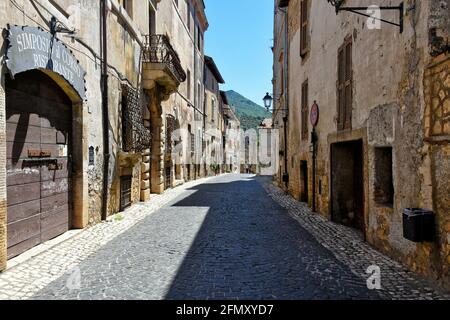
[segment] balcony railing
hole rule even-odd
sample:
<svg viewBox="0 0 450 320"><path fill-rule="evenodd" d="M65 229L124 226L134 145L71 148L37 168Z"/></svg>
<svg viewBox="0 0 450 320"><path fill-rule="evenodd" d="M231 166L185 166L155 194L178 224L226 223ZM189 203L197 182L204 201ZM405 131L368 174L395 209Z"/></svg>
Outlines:
<svg viewBox="0 0 450 320"><path fill-rule="evenodd" d="M172 46L167 36L163 35L146 35L145 38L145 48L143 54L143 63L158 63L165 64L167 68L171 71L173 75L176 79L180 83L185 81L187 76L181 65L180 59L177 53Z"/></svg>

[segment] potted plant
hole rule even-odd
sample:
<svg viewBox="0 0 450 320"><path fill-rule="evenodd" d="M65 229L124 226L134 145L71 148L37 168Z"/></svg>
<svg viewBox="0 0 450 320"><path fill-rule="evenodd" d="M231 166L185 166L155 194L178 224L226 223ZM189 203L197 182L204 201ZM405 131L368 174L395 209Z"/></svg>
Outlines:
<svg viewBox="0 0 450 320"><path fill-rule="evenodd" d="M215 163L216 164L212 164L210 165L211 169L215 174L216 175L218 175L220 171L220 167L219 165Z"/></svg>

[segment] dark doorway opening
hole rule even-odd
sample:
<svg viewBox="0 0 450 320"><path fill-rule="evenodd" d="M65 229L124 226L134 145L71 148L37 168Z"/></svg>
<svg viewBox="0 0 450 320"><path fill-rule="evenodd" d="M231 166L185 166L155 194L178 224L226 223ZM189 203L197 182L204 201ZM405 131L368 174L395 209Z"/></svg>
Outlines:
<svg viewBox="0 0 450 320"><path fill-rule="evenodd" d="M301 202L303 202L307 203L309 199L308 188L308 165L307 161L301 161L300 167L301 175Z"/></svg>
<svg viewBox="0 0 450 320"><path fill-rule="evenodd" d="M362 140L333 144L331 147L331 175L332 195L331 209L332 221L341 224L363 231L365 230L364 213L364 191L363 146Z"/></svg>
<svg viewBox="0 0 450 320"><path fill-rule="evenodd" d="M376 203L384 206L393 207L394 199L393 170L393 153L391 147L385 147L381 148L375 148L375 173L374 194L374 198Z"/></svg>

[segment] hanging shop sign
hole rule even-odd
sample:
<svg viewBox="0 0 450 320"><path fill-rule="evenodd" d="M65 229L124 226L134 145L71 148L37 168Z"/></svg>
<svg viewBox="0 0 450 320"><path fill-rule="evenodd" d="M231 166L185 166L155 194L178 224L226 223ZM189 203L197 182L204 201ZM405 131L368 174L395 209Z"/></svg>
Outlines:
<svg viewBox="0 0 450 320"><path fill-rule="evenodd" d="M67 47L53 35L40 28L24 26L8 26L8 43L6 64L10 72L13 77L19 73L35 69L42 69L51 71L63 77L74 89L84 101L86 97L85 78L86 73L81 67L78 60Z"/></svg>

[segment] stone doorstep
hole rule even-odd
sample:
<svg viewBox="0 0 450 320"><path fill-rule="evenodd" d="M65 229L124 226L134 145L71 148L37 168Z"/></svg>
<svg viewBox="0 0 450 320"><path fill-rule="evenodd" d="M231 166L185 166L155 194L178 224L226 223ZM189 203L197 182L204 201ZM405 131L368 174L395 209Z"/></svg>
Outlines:
<svg viewBox="0 0 450 320"><path fill-rule="evenodd" d="M47 251L60 244L69 240L83 232L86 229L74 229L68 231L61 235L53 239L38 245L30 249L16 257L13 258L7 261L7 269L4 271L8 271L25 262Z"/></svg>

